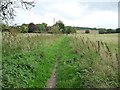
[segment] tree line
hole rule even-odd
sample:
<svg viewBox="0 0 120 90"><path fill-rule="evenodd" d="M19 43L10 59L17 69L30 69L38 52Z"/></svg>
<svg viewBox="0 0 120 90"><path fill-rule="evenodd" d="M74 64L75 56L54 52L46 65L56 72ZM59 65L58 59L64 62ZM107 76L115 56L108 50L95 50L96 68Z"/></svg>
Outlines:
<svg viewBox="0 0 120 90"><path fill-rule="evenodd" d="M48 26L47 23L36 24L32 23L19 25L9 26L5 24L2 25L2 32L7 32L5 31L9 32L13 32L28 33L46 33L44 32L49 33L56 33L54 34L63 33L69 34L72 33L76 33L76 29L74 27L70 26L65 26L63 22L61 20L57 21L53 26Z"/></svg>
<svg viewBox="0 0 120 90"><path fill-rule="evenodd" d="M85 30L85 33L90 33L90 30L98 30L99 32L99 34L103 34L116 33L120 33L120 28L112 29L100 28L96 29L98 28L94 28L84 27L73 27L77 30Z"/></svg>

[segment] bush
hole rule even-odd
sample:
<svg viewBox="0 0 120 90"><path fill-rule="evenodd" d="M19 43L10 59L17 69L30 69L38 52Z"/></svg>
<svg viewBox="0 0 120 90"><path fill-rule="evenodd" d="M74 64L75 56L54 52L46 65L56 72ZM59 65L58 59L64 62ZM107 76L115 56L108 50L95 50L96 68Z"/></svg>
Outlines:
<svg viewBox="0 0 120 90"><path fill-rule="evenodd" d="M62 32L60 32L60 28L57 24L56 26L52 26L50 31L48 32L51 33L57 33L55 34L60 33Z"/></svg>
<svg viewBox="0 0 120 90"><path fill-rule="evenodd" d="M116 31L112 29L107 29L106 33L115 33Z"/></svg>
<svg viewBox="0 0 120 90"><path fill-rule="evenodd" d="M72 26L67 26L65 30L65 33L69 34L72 33L76 33L76 32L75 28L71 27Z"/></svg>
<svg viewBox="0 0 120 90"><path fill-rule="evenodd" d="M30 23L28 26L28 31L29 33L36 32L37 32L38 28L37 27L34 23Z"/></svg>
<svg viewBox="0 0 120 90"><path fill-rule="evenodd" d="M105 34L106 32L106 30L99 30L99 34Z"/></svg>
<svg viewBox="0 0 120 90"><path fill-rule="evenodd" d="M85 30L86 35L87 34L91 32L89 30Z"/></svg>
<svg viewBox="0 0 120 90"><path fill-rule="evenodd" d="M8 26L4 24L3 23L1 30L2 28L2 32L9 32L9 26Z"/></svg>
<svg viewBox="0 0 120 90"><path fill-rule="evenodd" d="M116 33L120 33L120 28L117 28L116 31Z"/></svg>
<svg viewBox="0 0 120 90"><path fill-rule="evenodd" d="M21 27L21 33L27 33L28 31L28 26L23 24Z"/></svg>
<svg viewBox="0 0 120 90"><path fill-rule="evenodd" d="M59 31L63 33L65 33L65 27L62 21L58 20L60 21L55 22L57 23L52 26L56 26L59 27Z"/></svg>

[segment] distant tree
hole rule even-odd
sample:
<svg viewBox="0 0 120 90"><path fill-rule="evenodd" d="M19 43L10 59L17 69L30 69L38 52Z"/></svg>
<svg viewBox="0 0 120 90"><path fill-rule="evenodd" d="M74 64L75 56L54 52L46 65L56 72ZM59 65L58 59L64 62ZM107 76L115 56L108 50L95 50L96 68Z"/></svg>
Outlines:
<svg viewBox="0 0 120 90"><path fill-rule="evenodd" d="M28 26L28 32L30 33L34 32L38 30L37 26L33 23L30 23Z"/></svg>
<svg viewBox="0 0 120 90"><path fill-rule="evenodd" d="M120 33L120 28L117 28L116 31L116 33Z"/></svg>
<svg viewBox="0 0 120 90"><path fill-rule="evenodd" d="M43 32L45 29L43 25L44 24L37 24L38 30L41 32Z"/></svg>
<svg viewBox="0 0 120 90"><path fill-rule="evenodd" d="M19 29L21 29L20 32L23 33L27 33L28 31L28 25L26 24L22 24L21 28Z"/></svg>
<svg viewBox="0 0 120 90"><path fill-rule="evenodd" d="M102 30L104 29L100 30L99 29L99 34L105 34L106 32L106 30Z"/></svg>
<svg viewBox="0 0 120 90"><path fill-rule="evenodd" d="M6 32L7 31L8 33L9 29L9 26L5 25L7 24L2 24L2 29L1 27L2 32Z"/></svg>
<svg viewBox="0 0 120 90"><path fill-rule="evenodd" d="M112 29L108 29L107 28L106 33L114 33L114 30Z"/></svg>
<svg viewBox="0 0 120 90"><path fill-rule="evenodd" d="M44 30L44 31L48 31L48 28L46 23L42 23Z"/></svg>
<svg viewBox="0 0 120 90"><path fill-rule="evenodd" d="M8 21L13 20L15 16L15 12L16 14L15 9L16 8L21 8L30 9L35 6L35 1L34 0L30 2L29 0L28 1L26 0L0 0L0 18L3 22L8 23Z"/></svg>
<svg viewBox="0 0 120 90"><path fill-rule="evenodd" d="M86 35L87 34L90 33L90 30L85 30Z"/></svg>
<svg viewBox="0 0 120 90"><path fill-rule="evenodd" d="M61 33L59 25L55 25L53 26L52 26L50 31L48 32L51 33L55 33L56 34Z"/></svg>
<svg viewBox="0 0 120 90"><path fill-rule="evenodd" d="M72 26L67 26L65 30L65 33L69 34L72 33L76 33L76 32L75 28L71 27Z"/></svg>
<svg viewBox="0 0 120 90"><path fill-rule="evenodd" d="M65 27L64 23L60 20L56 22L55 26L58 25L59 26L59 30L63 33L65 33Z"/></svg>
<svg viewBox="0 0 120 90"><path fill-rule="evenodd" d="M39 24L35 25L37 26L39 31L42 32L48 31L48 28L46 23L41 23L43 24Z"/></svg>

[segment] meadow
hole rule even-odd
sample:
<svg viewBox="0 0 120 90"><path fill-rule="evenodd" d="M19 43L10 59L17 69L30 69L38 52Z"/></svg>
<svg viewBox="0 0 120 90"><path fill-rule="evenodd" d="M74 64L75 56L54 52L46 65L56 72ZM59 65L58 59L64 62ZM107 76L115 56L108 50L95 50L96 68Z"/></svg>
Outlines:
<svg viewBox="0 0 120 90"><path fill-rule="evenodd" d="M69 35L63 34L47 34L33 33L27 34L29 33L23 34L20 33L16 34L6 33L2 33L2 88L46 88L48 83L47 82L51 77L54 68L56 68L55 75L55 81L50 83L55 83L55 88L115 88L119 86L118 79L118 34L67 34ZM57 67L54 67L56 63Z"/></svg>

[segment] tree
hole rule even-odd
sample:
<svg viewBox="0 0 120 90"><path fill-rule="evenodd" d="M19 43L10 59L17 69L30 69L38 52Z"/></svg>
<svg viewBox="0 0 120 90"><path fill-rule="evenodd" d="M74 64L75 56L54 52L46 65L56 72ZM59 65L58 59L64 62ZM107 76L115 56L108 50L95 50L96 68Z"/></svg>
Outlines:
<svg viewBox="0 0 120 90"><path fill-rule="evenodd" d="M120 33L120 28L117 28L116 31L116 33Z"/></svg>
<svg viewBox="0 0 120 90"><path fill-rule="evenodd" d="M107 29L106 32L109 33L115 33L115 30L111 29Z"/></svg>
<svg viewBox="0 0 120 90"><path fill-rule="evenodd" d="M20 27L21 31L19 32L23 33L27 33L28 31L28 25L26 24L22 24L21 29Z"/></svg>
<svg viewBox="0 0 120 90"><path fill-rule="evenodd" d="M48 32L51 33L56 33L54 34L62 33L60 31L60 27L57 25L53 25L55 26L52 26L50 31Z"/></svg>
<svg viewBox="0 0 120 90"><path fill-rule="evenodd" d="M28 32L30 33L34 32L38 30L37 26L33 23L30 23L28 26Z"/></svg>
<svg viewBox="0 0 120 90"><path fill-rule="evenodd" d="M20 0L0 0L0 18L3 22L4 24L4 22L7 23L9 22L7 21L13 20L15 16L15 15L16 11L15 13L15 8L21 8L30 9L35 6L35 1L33 0L34 1Z"/></svg>
<svg viewBox="0 0 120 90"><path fill-rule="evenodd" d="M42 23L42 24L44 27L45 31L48 31L48 28L46 23Z"/></svg>
<svg viewBox="0 0 120 90"><path fill-rule="evenodd" d="M3 31L1 32L9 31L9 27L7 25L3 24L1 30Z"/></svg>
<svg viewBox="0 0 120 90"><path fill-rule="evenodd" d="M47 30L47 24L45 23L41 23L43 24L39 24L35 25L37 26L39 31L42 32L48 31Z"/></svg>
<svg viewBox="0 0 120 90"><path fill-rule="evenodd" d="M105 34L106 32L106 30L102 29L100 31L99 29L99 34Z"/></svg>
<svg viewBox="0 0 120 90"><path fill-rule="evenodd" d="M72 33L76 33L76 32L75 28L74 28L70 26L66 26L65 33L69 34Z"/></svg>
<svg viewBox="0 0 120 90"><path fill-rule="evenodd" d="M65 33L65 28L64 23L60 20L56 22L55 26L59 26L59 31L62 31L60 32Z"/></svg>

